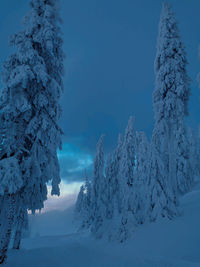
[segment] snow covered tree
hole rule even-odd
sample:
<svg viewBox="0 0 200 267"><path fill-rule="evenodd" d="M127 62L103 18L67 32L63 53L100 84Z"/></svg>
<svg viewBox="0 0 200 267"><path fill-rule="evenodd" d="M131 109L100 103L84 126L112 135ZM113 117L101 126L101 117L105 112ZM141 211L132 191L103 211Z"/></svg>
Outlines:
<svg viewBox="0 0 200 267"><path fill-rule="evenodd" d="M85 182L80 188L75 207L75 217L79 222L79 229L86 229L90 228L91 224L91 220L92 220L91 216L92 210L92 204L91 200L92 194L92 187L91 183L88 178L85 171Z"/></svg>
<svg viewBox="0 0 200 267"><path fill-rule="evenodd" d="M121 205L122 209L126 205L128 200L126 196L129 196L129 191L130 189L133 185L134 180L135 164L135 139L133 127L133 117L130 117L125 133L122 148L122 152L120 162L119 171L120 181L119 179L120 185L120 189L121 193L120 199L122 202L121 201Z"/></svg>
<svg viewBox="0 0 200 267"><path fill-rule="evenodd" d="M119 171L119 186L120 190L119 194L120 196L120 206L121 220L121 224L119 230L119 238L122 242L127 239L135 224L135 219L133 213L133 207L134 203L132 203L132 194L134 189L133 187L135 176L135 137L133 127L133 117L130 117L125 133L122 148L122 154L120 162Z"/></svg>
<svg viewBox="0 0 200 267"><path fill-rule="evenodd" d="M119 134L118 139L118 141L116 149L115 149L113 154L114 168L114 176L118 176L119 172L120 163L122 155L123 138L122 134Z"/></svg>
<svg viewBox="0 0 200 267"><path fill-rule="evenodd" d="M85 187L83 184L80 188L80 189L77 199L75 207L75 213L80 214L82 211L84 207L84 193Z"/></svg>
<svg viewBox="0 0 200 267"><path fill-rule="evenodd" d="M190 152L191 147L189 147L189 142L187 134L185 125L181 124L179 124L179 128L177 129L176 136L177 143L175 143L175 149L177 157L176 158L176 173L177 183L178 193L181 194L187 193L189 189L191 189L192 186L194 182L194 175L192 167L193 163L192 164Z"/></svg>
<svg viewBox="0 0 200 267"><path fill-rule="evenodd" d="M91 218L92 202L92 187L91 183L88 178L86 174L85 175L85 193L84 204L83 217L82 224L82 228L89 228L91 225Z"/></svg>
<svg viewBox="0 0 200 267"><path fill-rule="evenodd" d="M115 238L116 232L119 226L119 191L119 167L121 155L122 144L123 144L121 135L119 135L118 144L113 154L110 153L107 158L105 172L104 176L104 164L103 141L103 137L102 135L97 145L97 150L94 162L94 178L91 184L87 178L83 189L81 188L79 195L77 199L77 205L80 206L78 203L83 203L83 201L78 201L84 198L84 204L81 204L82 214L78 218L81 225L80 229L90 228L91 232L95 237L100 238L104 235L109 239ZM84 194L82 193L85 192L84 197L80 197Z"/></svg>
<svg viewBox="0 0 200 267"><path fill-rule="evenodd" d="M11 44L17 48L17 52L11 55L4 64L3 69L3 81L5 86L0 93L0 106L1 110L0 119L0 130L1 136L0 143L0 165L4 167L8 165L10 166L6 171L2 170L0 178L3 182L0 185L0 192L4 197L3 205L9 207L4 215L5 219L4 229L1 224L0 257L0 263L4 261L13 225L14 217L19 204L33 211L43 208L43 203L47 196L47 182L52 181L52 194L59 194L59 185L60 180L59 171L59 166L57 156L57 148L61 146L61 137L62 131L58 125L58 119L60 118L61 110L59 103L59 99L63 90L62 75L63 77L63 57L61 32L59 25L60 21L58 5L58 0L32 0L30 3L31 9L24 21L24 30L11 37ZM23 204L19 199L23 197Z"/></svg>
<svg viewBox="0 0 200 267"><path fill-rule="evenodd" d="M4 158L0 160L0 194L1 198L0 209L0 264L4 262L7 254L7 251L11 236L13 227L13 224L19 203L19 196L15 193L20 191L23 184L22 178L22 174L16 157L8 155L10 156Z"/></svg>
<svg viewBox="0 0 200 267"><path fill-rule="evenodd" d="M146 203L146 214L147 220L151 221L155 221L160 218L167 218L171 219L178 215L177 204L177 200L175 194L174 196L174 191L171 184L169 184L167 167L161 156L160 151L160 143L157 142L159 139L154 129L151 143L150 152L149 163L148 193Z"/></svg>
<svg viewBox="0 0 200 267"><path fill-rule="evenodd" d="M113 176L115 180L113 184L113 193L115 197L116 195L116 205L118 209L118 212L121 212L122 207L120 192L120 164L122 156L123 138L124 137L120 134L119 133L118 139L118 143L116 148L113 154Z"/></svg>
<svg viewBox="0 0 200 267"><path fill-rule="evenodd" d="M135 139L133 127L133 121L134 121L133 117L130 117L128 123L127 127L125 131L124 139L122 149L122 155L120 163L120 175L124 177L123 179L125 180L128 187L131 187L133 184L134 178L135 158Z"/></svg>
<svg viewBox="0 0 200 267"><path fill-rule="evenodd" d="M197 139L196 137L193 129L189 128L188 138L189 148L189 157L188 155L190 162L190 166L191 174L190 174L193 179L189 179L193 182L191 183L194 184L194 182L199 180L200 174L200 164L199 151Z"/></svg>
<svg viewBox="0 0 200 267"><path fill-rule="evenodd" d="M25 23L27 26L26 33L31 39L32 49L28 52L36 54L37 61L33 65L33 69L35 69L31 95L32 99L32 116L27 127L27 134L33 136L32 142L34 140L31 150L31 158L26 164L31 167L31 171L32 179L30 179L30 183L27 187L27 191L29 194L29 202L28 208L34 212L34 209L43 208L43 202L46 198L46 184L48 181L52 181L52 194L56 194L59 195L59 189L58 184L60 183L59 166L57 156L57 148L61 146L61 137L62 131L57 124L61 114L61 108L59 103L59 99L62 93L63 89L62 74L63 76L63 61L64 55L62 49L62 44L61 33L59 25L60 17L59 18L58 0L33 0L31 4L32 9L30 14L26 18ZM23 49L23 41L21 45ZM32 200L30 196L30 192L32 197Z"/></svg>
<svg viewBox="0 0 200 267"><path fill-rule="evenodd" d="M156 134L157 142L156 149L159 149L158 153L165 167L167 174L165 178L168 181L165 186L172 186L175 196L180 189L179 187L180 183L177 183L177 175L176 171L178 163L187 164L187 161L184 157L184 153L177 153L177 148L179 145L179 150L185 150L188 142L180 143L176 134L178 130L181 131L180 135L186 135L185 129L184 118L188 113L188 103L190 92L189 83L189 79L187 75L186 68L187 63L185 51L179 33L176 20L169 4L165 3L164 2L160 20L158 41L157 46L157 52L155 62L155 68L156 80L155 89L153 95L153 101L155 116L155 122L154 137ZM179 177L181 177L181 183L186 183L188 176L183 170L187 169L183 167L181 170L179 167ZM181 142L186 140L185 136Z"/></svg>
<svg viewBox="0 0 200 267"><path fill-rule="evenodd" d="M136 178L141 184L145 184L147 180L149 168L148 163L149 165L149 160L150 146L148 142L147 138L144 132L136 132L136 172L137 173Z"/></svg>
<svg viewBox="0 0 200 267"><path fill-rule="evenodd" d="M103 145L104 135L102 135L99 140L97 144L96 157L95 155L94 164L94 173L93 177L92 196L92 215L93 221L91 229L92 233L98 238L102 237L102 227L106 212L106 206L104 202L104 197L105 179L106 181L104 174L104 156Z"/></svg>
<svg viewBox="0 0 200 267"><path fill-rule="evenodd" d="M86 198L86 203L88 208L88 210L91 204L92 191L92 187L91 182L88 177L86 173L85 174L85 189L87 197Z"/></svg>
<svg viewBox="0 0 200 267"><path fill-rule="evenodd" d="M148 186L149 170L149 166L150 146L146 136L144 132L136 132L136 173L132 196L132 200L134 212L134 215L137 222L137 224L143 224L145 220L146 213L147 207L146 203L148 194Z"/></svg>
<svg viewBox="0 0 200 267"><path fill-rule="evenodd" d="M104 185L104 193L103 195L105 199L104 201L106 205L106 218L108 219L112 219L114 210L114 202L116 199L116 188L115 190L116 185L116 183L115 185L116 180L114 176L114 164L113 160L112 155L113 154L109 153L107 159L105 172L106 178L106 182Z"/></svg>

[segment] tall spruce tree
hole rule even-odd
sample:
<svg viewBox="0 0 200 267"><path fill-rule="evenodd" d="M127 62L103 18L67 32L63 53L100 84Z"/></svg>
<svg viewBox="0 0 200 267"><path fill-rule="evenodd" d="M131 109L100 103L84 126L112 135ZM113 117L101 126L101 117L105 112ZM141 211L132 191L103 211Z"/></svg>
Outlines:
<svg viewBox="0 0 200 267"><path fill-rule="evenodd" d="M79 215L82 215L83 209L84 209L85 195L84 196L85 186L83 185L81 185L79 193L77 197L77 199L75 207L75 213Z"/></svg>
<svg viewBox="0 0 200 267"><path fill-rule="evenodd" d="M145 178L148 176L148 172L149 168L148 165L150 149L150 146L146 136L144 132L136 132L136 164L137 180L139 180L144 185L147 179Z"/></svg>
<svg viewBox="0 0 200 267"><path fill-rule="evenodd" d="M155 115L155 126L153 135L158 140L153 139L156 143L154 148L158 149L158 153L165 167L166 174L164 179L168 181L160 181L173 190L175 195L180 191L182 191L179 184L187 184L187 180L191 178L185 172L186 167L179 168L180 165L188 163L188 154L182 152L188 150L187 145L187 141L184 118L188 113L188 103L190 92L189 83L189 79L187 75L186 68L187 63L185 51L179 33L176 20L169 4L165 3L164 2L162 10L159 27L159 33L157 47L157 52L155 62L155 72L156 78L155 89L153 95L153 103ZM177 182L177 169L181 178L181 183ZM179 137L177 135L177 131L181 131ZM180 136L185 136L180 140ZM181 154L177 151L181 149Z"/></svg>
<svg viewBox="0 0 200 267"><path fill-rule="evenodd" d="M11 37L11 44L17 48L16 53L12 54L4 64L3 69L3 81L5 86L0 93L0 106L1 110L0 119L1 124L0 127L1 138L0 151L0 165L2 166L0 176L0 191L3 198L3 205L1 213L4 217L3 223L0 226L0 263L4 262L12 230L17 212L18 206L21 205L26 209L30 209L33 213L37 209L43 208L43 203L47 198L47 182L52 181L52 194L59 194L59 185L60 180L59 171L59 166L57 156L57 148L61 146L61 136L62 132L57 123L61 113L61 109L58 101L63 90L62 75L63 77L63 57L61 32L59 25L60 21L58 4L58 0L30 0L31 9L24 21L24 30Z"/></svg>
<svg viewBox="0 0 200 267"><path fill-rule="evenodd" d="M125 183L128 187L132 187L133 185L134 178L135 158L135 138L133 126L133 121L134 121L133 117L130 117L125 132L122 148L122 154L120 162L120 171L121 181L124 181L124 185Z"/></svg>
<svg viewBox="0 0 200 267"><path fill-rule="evenodd" d="M143 224L146 218L147 204L146 202L148 198L148 187L149 169L150 147L146 136L144 132L136 132L136 176L134 184L133 197L132 204L133 202L134 213L136 220L138 224Z"/></svg>
<svg viewBox="0 0 200 267"><path fill-rule="evenodd" d="M84 184L80 187L80 190L77 199L75 207L75 217L79 222L79 230L86 229L90 228L92 220L92 216L91 218L92 212L92 198L91 200L92 194L92 187L91 183L88 178L85 170L85 180Z"/></svg>
<svg viewBox="0 0 200 267"><path fill-rule="evenodd" d="M104 154L103 145L104 135L102 135L99 140L97 144L96 153L94 161L94 172L93 176L92 195L92 211L91 209L92 215L92 221L93 221L91 229L92 233L98 238L101 238L103 234L102 231L102 226L104 222L106 211L106 206L104 200L105 177L104 172Z"/></svg>
<svg viewBox="0 0 200 267"><path fill-rule="evenodd" d="M115 198L116 196L116 201L115 205L117 208L119 213L120 213L123 207L122 206L120 192L120 165L122 156L123 138L122 134L119 134L118 139L118 141L116 149L114 150L113 157L113 176L115 180L113 186L113 191Z"/></svg>
<svg viewBox="0 0 200 267"><path fill-rule="evenodd" d="M106 178L106 182L104 186L104 191L105 203L107 203L106 212L106 219L112 219L114 210L114 201L116 196L114 195L116 194L115 190L115 186L114 167L112 155L113 154L109 153L107 158L105 172Z"/></svg>
<svg viewBox="0 0 200 267"><path fill-rule="evenodd" d="M84 213L82 227L85 228L89 228L91 225L91 218L92 202L92 186L91 182L85 172L85 202Z"/></svg>
<svg viewBox="0 0 200 267"><path fill-rule="evenodd" d="M120 198L121 214L121 221L119 229L119 233L118 233L120 241L122 242L127 239L131 232L134 227L135 223L134 210L133 212L134 206L133 208L134 203L132 203L133 198L132 196L134 188L135 170L135 138L133 126L133 117L130 117L125 131L123 143L122 148L122 155L120 160L119 173L119 186L120 190L119 194Z"/></svg>

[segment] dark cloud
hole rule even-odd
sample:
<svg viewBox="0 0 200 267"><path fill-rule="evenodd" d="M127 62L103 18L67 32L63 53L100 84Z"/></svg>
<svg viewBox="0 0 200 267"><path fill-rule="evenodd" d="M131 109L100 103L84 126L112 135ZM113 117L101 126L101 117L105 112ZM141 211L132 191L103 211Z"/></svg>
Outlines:
<svg viewBox="0 0 200 267"><path fill-rule="evenodd" d="M87 152L69 143L64 143L61 151L58 151L58 156L60 164L60 173L62 180L68 183L71 183L77 181L84 181L85 177L85 171L89 177L91 177L93 165L93 157Z"/></svg>

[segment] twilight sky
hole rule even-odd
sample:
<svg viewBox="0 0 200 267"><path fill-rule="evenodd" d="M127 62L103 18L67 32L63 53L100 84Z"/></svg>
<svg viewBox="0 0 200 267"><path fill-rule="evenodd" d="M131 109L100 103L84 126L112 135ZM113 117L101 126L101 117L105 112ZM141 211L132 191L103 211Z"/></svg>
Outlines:
<svg viewBox="0 0 200 267"><path fill-rule="evenodd" d="M162 4L161 0L70 0L61 0L61 9L63 21L64 47L66 58L65 64L66 74L64 79L65 91L62 99L63 113L61 125L65 133L63 140L63 151L59 152L62 179L66 183L82 180L84 168L91 169L93 156L95 151L96 143L101 133L105 133L105 148L106 152L114 148L119 132L123 132L130 114L135 117L135 129L145 131L150 138L153 125L152 94L154 87L154 62L160 13ZM177 18L182 39L185 45L189 64L187 70L192 81L191 85L192 93L190 101L190 116L187 121L197 130L200 118L200 93L196 79L197 75L200 70L200 62L198 58L198 49L200 42L200 20L199 16L200 0L170 0ZM0 26L0 42L1 46L0 65L12 51L8 46L8 36L21 28L21 20L29 8L29 0L1 0L0 7L0 15L1 19Z"/></svg>

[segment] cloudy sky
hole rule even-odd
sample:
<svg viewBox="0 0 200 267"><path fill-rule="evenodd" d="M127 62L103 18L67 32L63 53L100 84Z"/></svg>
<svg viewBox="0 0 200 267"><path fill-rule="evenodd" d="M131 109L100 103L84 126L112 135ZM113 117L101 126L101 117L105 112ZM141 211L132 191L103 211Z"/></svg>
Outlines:
<svg viewBox="0 0 200 267"><path fill-rule="evenodd" d="M123 132L130 114L135 117L135 129L145 131L150 138L153 125L152 94L154 87L154 62L159 19L162 4L162 0L75 0L71 1L61 0L61 9L63 21L62 27L66 57L65 66L66 73L64 78L65 92L62 99L63 115L60 124L64 130L63 143L63 150L58 154L61 166L62 188L63 196L76 193L83 178L85 168L91 172L96 143L101 133L105 133L105 149L106 153L115 147L118 133ZM177 18L182 39L185 45L189 63L188 72L192 81L191 85L192 93L190 104L190 115L187 122L197 130L200 118L200 103L199 99L200 93L197 82L197 75L200 70L200 62L198 56L198 49L200 42L200 20L199 16L200 0L170 0ZM0 40L1 44L0 65L12 51L8 44L9 35L21 29L21 20L29 9L28 0L1 0L0 17Z"/></svg>

